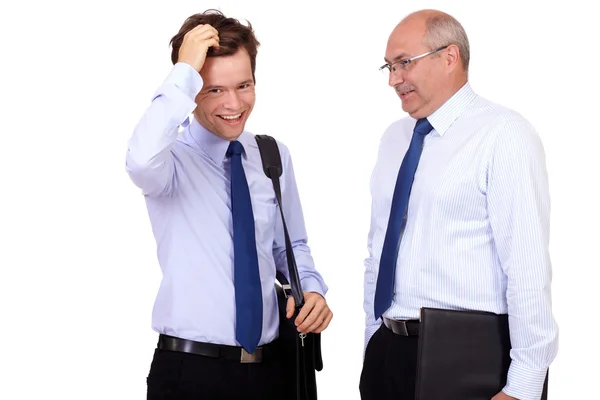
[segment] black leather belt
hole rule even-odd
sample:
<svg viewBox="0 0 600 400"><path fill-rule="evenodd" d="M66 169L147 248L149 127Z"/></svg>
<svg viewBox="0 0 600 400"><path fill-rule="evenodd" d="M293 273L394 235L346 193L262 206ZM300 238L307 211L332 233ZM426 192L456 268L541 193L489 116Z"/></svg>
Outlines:
<svg viewBox="0 0 600 400"><path fill-rule="evenodd" d="M250 354L246 350L241 347L232 346L200 342L194 341L161 334L158 341L157 348L164 350L175 351L215 358L221 358L242 363L259 363L271 359L277 352L275 346L275 341L261 347L256 348L254 352Z"/></svg>
<svg viewBox="0 0 600 400"><path fill-rule="evenodd" d="M383 322L386 327L394 333L403 336L418 336L419 332L419 320L393 320L383 317Z"/></svg>

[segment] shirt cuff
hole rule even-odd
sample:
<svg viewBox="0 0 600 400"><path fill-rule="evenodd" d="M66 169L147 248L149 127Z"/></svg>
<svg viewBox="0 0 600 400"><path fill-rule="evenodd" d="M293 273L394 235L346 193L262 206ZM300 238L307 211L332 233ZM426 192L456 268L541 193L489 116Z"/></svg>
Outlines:
<svg viewBox="0 0 600 400"><path fill-rule="evenodd" d="M305 292L315 292L319 294L324 297L325 297L326 292L326 288L324 288L316 278L312 277L301 278L301 282L302 290Z"/></svg>
<svg viewBox="0 0 600 400"><path fill-rule="evenodd" d="M190 99L195 102L195 98L202 88L203 84L203 81L200 75L190 64L179 62L174 65L169 74L161 86L154 95L153 99L164 93L165 89L174 85Z"/></svg>
<svg viewBox="0 0 600 400"><path fill-rule="evenodd" d="M507 383L502 391L506 394L521 400L539 400L543 391L543 387L547 372L547 369L543 370L534 370L512 361L507 377Z"/></svg>

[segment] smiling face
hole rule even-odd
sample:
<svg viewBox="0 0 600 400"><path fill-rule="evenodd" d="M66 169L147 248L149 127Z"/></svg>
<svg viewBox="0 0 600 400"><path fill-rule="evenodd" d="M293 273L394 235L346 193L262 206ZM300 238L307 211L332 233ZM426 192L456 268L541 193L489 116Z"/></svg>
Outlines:
<svg viewBox="0 0 600 400"><path fill-rule="evenodd" d="M434 112L441 104L439 97L443 92L439 90L444 83L443 60L436 53L411 62L405 71L398 63L395 72L390 73L389 85L394 87L402 102L402 109L414 118L425 118ZM431 50L425 46L426 25L424 19L414 18L405 21L396 27L390 36L386 50L385 61L391 63L401 60L405 60L425 53Z"/></svg>
<svg viewBox="0 0 600 400"><path fill-rule="evenodd" d="M444 49L434 53L415 60L403 69L401 63L395 64L395 71L390 72L389 85L393 87L401 100L403 110L416 119L428 117L448 100L464 83L466 79L459 62L459 53L456 45L449 43L444 43ZM385 57L386 63L391 64L401 60L407 60L435 50L426 45L427 41L427 13L420 13L406 19L397 26L391 34L388 40Z"/></svg>
<svg viewBox="0 0 600 400"><path fill-rule="evenodd" d="M194 112L195 118L203 127L219 137L229 141L236 140L244 130L245 124L255 104L255 91L250 59L248 53L244 48L240 48L235 54L228 56L208 57L200 72L203 82L203 87L196 98L197 107Z"/></svg>

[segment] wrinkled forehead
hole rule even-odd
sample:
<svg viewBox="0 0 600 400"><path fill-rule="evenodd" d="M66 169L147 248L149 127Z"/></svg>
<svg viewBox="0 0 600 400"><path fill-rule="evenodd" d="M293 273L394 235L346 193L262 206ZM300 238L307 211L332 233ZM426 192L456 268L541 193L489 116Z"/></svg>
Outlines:
<svg viewBox="0 0 600 400"><path fill-rule="evenodd" d="M385 58L388 61L396 61L400 59L409 58L422 53L428 50L425 44L426 27L424 22L416 20L408 20L397 25L390 35L387 44Z"/></svg>

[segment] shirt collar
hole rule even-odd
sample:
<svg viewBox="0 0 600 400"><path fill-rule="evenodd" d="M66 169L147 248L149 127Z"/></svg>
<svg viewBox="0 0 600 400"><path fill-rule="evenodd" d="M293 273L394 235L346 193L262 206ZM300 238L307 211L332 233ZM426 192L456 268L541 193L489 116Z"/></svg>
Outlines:
<svg viewBox="0 0 600 400"><path fill-rule="evenodd" d="M188 129L191 140L186 141L192 146L200 149L207 153L210 158L216 163L220 165L225 160L230 141L221 138L202 126L195 118L192 119ZM258 147L253 135L251 133L244 130L237 139L244 146L244 152L243 157L247 159L247 152L250 147Z"/></svg>
<svg viewBox="0 0 600 400"><path fill-rule="evenodd" d="M439 135L443 136L453 123L476 97L475 93L468 82L459 90L438 109L427 118L428 120Z"/></svg>

